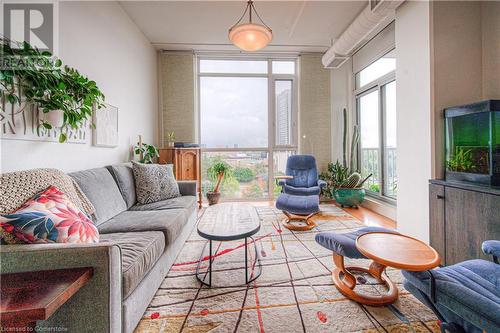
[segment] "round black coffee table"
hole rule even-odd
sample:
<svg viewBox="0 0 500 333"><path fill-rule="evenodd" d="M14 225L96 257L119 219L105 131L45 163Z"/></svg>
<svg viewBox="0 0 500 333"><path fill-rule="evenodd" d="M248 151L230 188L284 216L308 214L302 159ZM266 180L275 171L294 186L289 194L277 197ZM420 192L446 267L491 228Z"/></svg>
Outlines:
<svg viewBox="0 0 500 333"><path fill-rule="evenodd" d="M200 236L207 240L204 246L199 259L196 270L196 276L199 281L205 285L211 287L212 283L212 265L214 258L212 255L212 241L231 241L244 239L245 245L245 283L247 284L258 278L262 272L262 268L258 252L256 243L252 236L260 230L260 219L256 211L255 207L247 204L235 203L224 203L208 207L198 226L197 231ZM251 267L259 266L259 272L252 277L248 275L248 239L249 237L254 245L255 255ZM208 271L200 273L199 270L208 243L209 247ZM208 274L208 283L206 281Z"/></svg>

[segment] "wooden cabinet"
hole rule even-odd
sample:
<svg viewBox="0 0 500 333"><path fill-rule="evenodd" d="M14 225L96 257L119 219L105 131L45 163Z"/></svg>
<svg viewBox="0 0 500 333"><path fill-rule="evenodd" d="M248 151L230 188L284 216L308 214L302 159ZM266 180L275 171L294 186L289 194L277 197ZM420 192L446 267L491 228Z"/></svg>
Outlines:
<svg viewBox="0 0 500 333"><path fill-rule="evenodd" d="M443 265L449 265L466 260L479 258L491 260L491 257L485 256L481 250L481 245L484 240L493 239L500 240L500 190L490 187L446 182L437 180L432 180L430 186L430 244L440 253Z"/></svg>
<svg viewBox="0 0 500 333"><path fill-rule="evenodd" d="M174 164L174 172L177 180L196 180L198 183L197 189L198 193L198 201L200 208L202 203L201 184L201 152L200 148L160 148L159 151L160 156L159 161L160 164Z"/></svg>

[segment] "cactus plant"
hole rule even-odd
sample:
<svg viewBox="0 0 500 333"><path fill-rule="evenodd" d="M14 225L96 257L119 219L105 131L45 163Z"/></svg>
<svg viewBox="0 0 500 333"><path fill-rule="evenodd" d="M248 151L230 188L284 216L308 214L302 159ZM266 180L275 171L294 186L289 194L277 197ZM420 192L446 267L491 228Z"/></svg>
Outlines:
<svg viewBox="0 0 500 333"><path fill-rule="evenodd" d="M345 107L343 110L343 166L346 167L347 167L347 110Z"/></svg>
<svg viewBox="0 0 500 333"><path fill-rule="evenodd" d="M342 183L341 188L357 188L359 183L361 179L361 175L359 173L355 172L354 172Z"/></svg>

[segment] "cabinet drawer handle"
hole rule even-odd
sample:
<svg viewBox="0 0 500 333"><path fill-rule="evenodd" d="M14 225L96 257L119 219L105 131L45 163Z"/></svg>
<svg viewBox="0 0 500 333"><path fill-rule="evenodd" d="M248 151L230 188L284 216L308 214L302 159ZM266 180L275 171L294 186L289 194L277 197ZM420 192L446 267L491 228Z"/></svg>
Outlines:
<svg viewBox="0 0 500 333"><path fill-rule="evenodd" d="M443 195L438 195L440 194L436 195L437 199L443 199L446 197Z"/></svg>

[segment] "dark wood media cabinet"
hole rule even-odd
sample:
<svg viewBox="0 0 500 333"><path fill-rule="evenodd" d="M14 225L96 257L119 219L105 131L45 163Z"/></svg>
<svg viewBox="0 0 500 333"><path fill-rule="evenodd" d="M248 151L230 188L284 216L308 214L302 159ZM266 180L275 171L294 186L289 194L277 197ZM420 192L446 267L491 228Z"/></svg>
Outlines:
<svg viewBox="0 0 500 333"><path fill-rule="evenodd" d="M430 245L435 248L442 258L441 265L449 265L466 260L479 258L491 261L491 257L485 256L481 250L481 245L484 240L495 239L500 241L500 188L484 185L476 185L471 183L455 182L440 180L430 180L429 190L430 208Z"/></svg>

